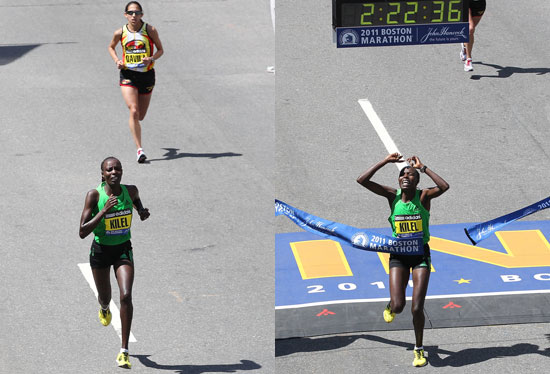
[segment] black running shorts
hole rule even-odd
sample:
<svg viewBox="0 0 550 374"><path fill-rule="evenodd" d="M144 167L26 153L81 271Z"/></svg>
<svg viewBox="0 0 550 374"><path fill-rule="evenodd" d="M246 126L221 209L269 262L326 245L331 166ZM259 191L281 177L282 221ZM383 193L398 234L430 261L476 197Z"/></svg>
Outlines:
<svg viewBox="0 0 550 374"><path fill-rule="evenodd" d="M420 268L424 267L431 268L431 262L430 249L427 243L424 246L424 255L396 255L392 254L390 255L389 266L390 268L397 267L412 269Z"/></svg>
<svg viewBox="0 0 550 374"><path fill-rule="evenodd" d="M131 242L130 240L118 245L103 245L98 243L94 240L91 247L90 254L90 264L91 268L105 268L115 264L121 260L128 260L133 264L133 255Z"/></svg>
<svg viewBox="0 0 550 374"><path fill-rule="evenodd" d="M138 89L138 94L151 94L155 85L155 70L153 69L146 72L137 72L132 70L126 69L120 69L120 75L119 86L128 86L133 87Z"/></svg>
<svg viewBox="0 0 550 374"><path fill-rule="evenodd" d="M470 0L469 5L471 12L472 17L481 17L486 9L486 0Z"/></svg>

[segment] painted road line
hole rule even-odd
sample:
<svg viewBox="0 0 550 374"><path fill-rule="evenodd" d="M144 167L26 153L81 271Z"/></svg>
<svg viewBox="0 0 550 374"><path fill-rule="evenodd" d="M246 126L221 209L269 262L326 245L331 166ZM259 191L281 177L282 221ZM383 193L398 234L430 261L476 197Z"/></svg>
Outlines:
<svg viewBox="0 0 550 374"><path fill-rule="evenodd" d="M111 326L112 325L121 340L122 340L122 330L121 326L120 313L118 308L112 299L109 306L112 314ZM87 281L89 285L94 293L97 300L98 294L89 263L79 263L78 265L84 277ZM132 332L130 332L129 342L137 342Z"/></svg>
<svg viewBox="0 0 550 374"><path fill-rule="evenodd" d="M425 299L440 299L468 297L497 296L522 295L529 294L543 294L550 293L550 290L527 290L525 291L509 291L497 292L475 293L440 295L427 295ZM386 301L390 301L389 296L384 298L360 299L334 300L330 301L316 302L291 305L283 305L274 307L276 310L300 308L315 306L320 306L336 304L364 303L368 303ZM411 301L413 297L407 296L405 300Z"/></svg>
<svg viewBox="0 0 550 374"><path fill-rule="evenodd" d="M396 145L390 136L382 122L376 113L371 103L368 99L359 99L358 102L367 116L379 137L382 141L387 150L390 154L396 152L402 154L398 149ZM406 162L400 162L395 164L399 170L408 165Z"/></svg>
<svg viewBox="0 0 550 374"><path fill-rule="evenodd" d="M354 276L341 247L340 243L328 239L326 240L302 241L289 243L293 252L296 262L301 274L303 280L310 279L331 277Z"/></svg>

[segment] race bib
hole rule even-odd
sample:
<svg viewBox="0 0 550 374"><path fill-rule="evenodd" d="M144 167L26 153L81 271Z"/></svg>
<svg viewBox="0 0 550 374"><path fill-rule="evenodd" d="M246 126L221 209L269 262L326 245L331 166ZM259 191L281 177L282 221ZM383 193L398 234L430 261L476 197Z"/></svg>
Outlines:
<svg viewBox="0 0 550 374"><path fill-rule="evenodd" d="M420 214L416 214L412 215L395 215L395 228L396 236L401 238L410 237L421 237L423 234L422 219Z"/></svg>
<svg viewBox="0 0 550 374"><path fill-rule="evenodd" d="M125 56L124 60L125 66L130 67L140 67L145 66L142 59L148 56L146 47L143 41L139 40L132 40L125 44Z"/></svg>
<svg viewBox="0 0 550 374"><path fill-rule="evenodd" d="M123 235L127 234L130 230L132 218L132 209L128 209L111 213L107 213L105 216L105 229L106 235Z"/></svg>

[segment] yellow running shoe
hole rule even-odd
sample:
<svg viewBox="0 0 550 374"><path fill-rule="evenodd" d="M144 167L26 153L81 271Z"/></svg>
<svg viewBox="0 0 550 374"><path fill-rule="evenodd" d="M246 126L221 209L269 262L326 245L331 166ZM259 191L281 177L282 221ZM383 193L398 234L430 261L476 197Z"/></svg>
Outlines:
<svg viewBox="0 0 550 374"><path fill-rule="evenodd" d="M427 363L427 359L425 358L424 349L415 349L414 351L414 355L413 366L416 367L421 367L426 365Z"/></svg>
<svg viewBox="0 0 550 374"><path fill-rule="evenodd" d="M119 353L116 360L119 367L124 368L130 369L131 367L131 365L129 361L129 356L128 352L122 352L120 353Z"/></svg>
<svg viewBox="0 0 550 374"><path fill-rule="evenodd" d="M100 306L99 314L98 312L99 319L102 324L102 325L107 326L110 324L112 317L112 315L109 309L108 308L105 312Z"/></svg>
<svg viewBox="0 0 550 374"><path fill-rule="evenodd" d="M391 311L390 303L388 303L388 304L384 310L383 315L385 322L390 323L394 320L395 315L396 314Z"/></svg>

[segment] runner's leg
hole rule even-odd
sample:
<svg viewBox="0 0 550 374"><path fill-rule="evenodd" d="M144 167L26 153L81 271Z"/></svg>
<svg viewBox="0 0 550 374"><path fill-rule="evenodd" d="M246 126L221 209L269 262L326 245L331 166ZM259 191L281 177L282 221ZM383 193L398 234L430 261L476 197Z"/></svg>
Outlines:
<svg viewBox="0 0 550 374"><path fill-rule="evenodd" d="M128 344L130 333L133 314L132 291L134 276L134 267L131 261L127 260L120 260L115 265L115 272L120 292L120 315L122 327L122 348L128 349Z"/></svg>
<svg viewBox="0 0 550 374"><path fill-rule="evenodd" d="M402 312L406 304L405 293L410 274L410 269L402 267L391 267L389 276L390 290L390 303L391 311L398 314Z"/></svg>
<svg viewBox="0 0 550 374"><path fill-rule="evenodd" d="M141 143L141 126L139 121L140 117L140 110L139 103L138 92L137 88L128 86L121 86L121 90L123 98L125 102L129 109L129 126L134 140L137 148L142 148Z"/></svg>
<svg viewBox="0 0 550 374"><path fill-rule="evenodd" d="M421 267L413 270L413 288L412 307L411 309L413 317L413 323L417 347L421 347L423 343L423 333L425 321L424 308L425 297L426 297L431 269L426 267Z"/></svg>

